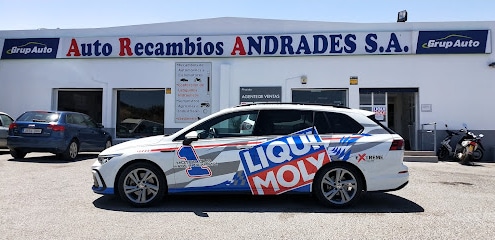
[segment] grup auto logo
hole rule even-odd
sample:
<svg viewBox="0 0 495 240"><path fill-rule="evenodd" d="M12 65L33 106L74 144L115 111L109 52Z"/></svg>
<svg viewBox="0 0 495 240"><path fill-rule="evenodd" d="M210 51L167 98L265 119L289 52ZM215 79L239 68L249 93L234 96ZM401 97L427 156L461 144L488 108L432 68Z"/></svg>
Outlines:
<svg viewBox="0 0 495 240"><path fill-rule="evenodd" d="M275 194L279 194L311 184L315 175L319 168L331 160L322 141L314 129L308 128L287 136L274 139L255 146L249 149L244 150L239 153L250 188L254 195Z"/></svg>
<svg viewBox="0 0 495 240"><path fill-rule="evenodd" d="M488 33L488 30L471 30L469 31L420 31L418 38L417 53L486 53L486 45Z"/></svg>
<svg viewBox="0 0 495 240"><path fill-rule="evenodd" d="M34 39L6 39L4 45L2 53L2 59L29 59L52 58L56 58L59 40L58 38L38 38Z"/></svg>

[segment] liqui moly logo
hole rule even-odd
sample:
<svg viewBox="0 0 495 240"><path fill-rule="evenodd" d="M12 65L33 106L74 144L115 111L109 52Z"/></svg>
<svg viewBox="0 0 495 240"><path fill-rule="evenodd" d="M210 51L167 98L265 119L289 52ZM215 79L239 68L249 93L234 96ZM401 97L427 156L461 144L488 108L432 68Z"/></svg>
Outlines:
<svg viewBox="0 0 495 240"><path fill-rule="evenodd" d="M315 174L319 168L330 161L329 157L321 139L316 132L314 134L312 128L309 128L295 133L295 134L271 140L240 152L240 156L249 185L253 195L280 194L312 183Z"/></svg>

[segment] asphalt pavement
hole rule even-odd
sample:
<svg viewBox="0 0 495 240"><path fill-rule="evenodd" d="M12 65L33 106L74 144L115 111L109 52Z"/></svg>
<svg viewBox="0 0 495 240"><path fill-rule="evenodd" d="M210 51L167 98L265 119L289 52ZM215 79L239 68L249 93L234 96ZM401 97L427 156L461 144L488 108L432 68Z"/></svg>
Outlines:
<svg viewBox="0 0 495 240"><path fill-rule="evenodd" d="M97 154L82 154L77 161L70 162L57 160L52 154L30 153L23 159L13 159L7 152L0 149L0 239L493 239L495 226L495 163L477 163L473 166L464 166L454 162L427 163L423 162L405 162L410 168L410 183L405 188L398 191L383 193L367 193L356 206L345 209L335 209L323 207L310 196L302 195L255 197L236 195L211 195L205 196L191 195L169 196L158 206L139 209L133 208L116 198L94 194L91 189L92 183L91 166Z"/></svg>

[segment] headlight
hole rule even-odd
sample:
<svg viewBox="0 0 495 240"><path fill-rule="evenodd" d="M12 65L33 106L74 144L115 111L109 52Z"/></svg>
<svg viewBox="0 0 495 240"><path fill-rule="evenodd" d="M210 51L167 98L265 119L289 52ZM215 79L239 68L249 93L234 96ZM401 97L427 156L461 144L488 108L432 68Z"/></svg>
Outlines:
<svg viewBox="0 0 495 240"><path fill-rule="evenodd" d="M110 160L115 157L121 156L123 154L119 153L121 154L116 154L104 155L100 155L98 156L98 160L100 164L104 164Z"/></svg>

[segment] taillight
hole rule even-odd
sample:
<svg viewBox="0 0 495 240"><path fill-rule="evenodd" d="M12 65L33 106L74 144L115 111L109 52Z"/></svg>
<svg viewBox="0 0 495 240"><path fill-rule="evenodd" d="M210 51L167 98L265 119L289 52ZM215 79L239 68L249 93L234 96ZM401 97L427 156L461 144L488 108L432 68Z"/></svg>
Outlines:
<svg viewBox="0 0 495 240"><path fill-rule="evenodd" d="M49 129L51 129L53 131L64 131L65 129L65 127L61 125L50 125L46 128Z"/></svg>
<svg viewBox="0 0 495 240"><path fill-rule="evenodd" d="M394 139L390 147L390 150L403 150L404 148L404 140L401 139L401 140L396 139L395 141Z"/></svg>
<svg viewBox="0 0 495 240"><path fill-rule="evenodd" d="M11 130L17 127L17 124L15 123L11 123L9 126L9 130Z"/></svg>

